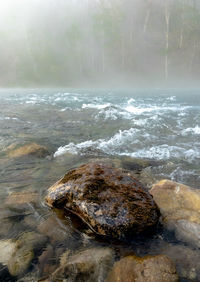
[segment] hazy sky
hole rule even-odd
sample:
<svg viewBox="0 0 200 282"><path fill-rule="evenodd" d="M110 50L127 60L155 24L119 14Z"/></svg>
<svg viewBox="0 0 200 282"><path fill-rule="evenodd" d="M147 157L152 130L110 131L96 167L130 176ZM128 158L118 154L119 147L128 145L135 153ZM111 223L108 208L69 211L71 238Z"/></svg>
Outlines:
<svg viewBox="0 0 200 282"><path fill-rule="evenodd" d="M47 86L56 85L71 86L75 85L110 84L150 84L154 86L178 84L199 84L200 66L200 14L194 0L69 0L0 0L0 34L1 38L0 47L0 86L38 86L43 85Z"/></svg>

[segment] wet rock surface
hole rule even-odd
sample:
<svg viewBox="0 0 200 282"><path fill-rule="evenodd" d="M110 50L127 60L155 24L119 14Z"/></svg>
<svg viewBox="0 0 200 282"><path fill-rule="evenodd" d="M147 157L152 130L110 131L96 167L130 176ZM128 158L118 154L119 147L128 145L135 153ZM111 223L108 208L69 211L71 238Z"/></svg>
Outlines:
<svg viewBox="0 0 200 282"><path fill-rule="evenodd" d="M182 240L196 247L200 247L200 189L195 189L185 185L168 180L162 180L153 186L150 191L161 212L163 218L163 222L165 226L170 229L174 230L176 235L178 239Z"/></svg>
<svg viewBox="0 0 200 282"><path fill-rule="evenodd" d="M106 282L111 282L115 281L122 282L178 282L178 275L176 274L176 270L174 265L172 261L168 257L164 255L159 255L155 256L149 256L141 258L134 256L128 256L115 263L113 267L106 280Z"/></svg>
<svg viewBox="0 0 200 282"><path fill-rule="evenodd" d="M141 183L139 182L128 173L104 164L92 162L79 167L66 173L64 177L51 187L49 188L46 200L47 204L51 207L69 210L81 218L84 222L88 224L93 231L98 234L120 239L130 235L138 234L143 232L152 230L157 224L159 217L159 211L151 196L145 188L143 188Z"/></svg>
<svg viewBox="0 0 200 282"><path fill-rule="evenodd" d="M129 157L121 157L119 158L103 158L91 159L90 162L98 162L107 165L111 166L115 168L126 170L135 178L140 182L146 187L149 189L152 188L152 185L160 180L155 174L154 171L155 169L163 164L163 162L154 160L146 159L141 159Z"/></svg>

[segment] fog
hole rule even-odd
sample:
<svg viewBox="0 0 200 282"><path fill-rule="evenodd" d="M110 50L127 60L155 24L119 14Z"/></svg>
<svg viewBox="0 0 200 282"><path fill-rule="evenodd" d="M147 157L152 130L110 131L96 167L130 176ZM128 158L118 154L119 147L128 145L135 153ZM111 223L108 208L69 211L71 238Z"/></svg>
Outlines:
<svg viewBox="0 0 200 282"><path fill-rule="evenodd" d="M0 87L101 87L122 87L127 86L144 87L172 87L199 86L200 68L200 1L192 0L74 0L0 0Z"/></svg>

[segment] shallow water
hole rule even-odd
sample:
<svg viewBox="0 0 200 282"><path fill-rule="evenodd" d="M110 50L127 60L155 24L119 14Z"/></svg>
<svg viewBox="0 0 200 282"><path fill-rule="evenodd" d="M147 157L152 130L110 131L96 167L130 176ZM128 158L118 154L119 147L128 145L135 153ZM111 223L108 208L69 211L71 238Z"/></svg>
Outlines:
<svg viewBox="0 0 200 282"><path fill-rule="evenodd" d="M152 170L156 178L168 178L200 189L200 90L158 90L111 91L53 90L0 90L0 147L1 151L0 166L0 191L1 195L0 230L0 239L18 238L28 231L36 231L48 237L48 243L44 245L44 249L52 248L49 265L58 265L60 254L67 249L74 251L92 245L107 244L86 236L73 225L69 217L65 218L64 222L45 206L44 198L47 188L55 182L69 169L96 157L120 158L126 156L140 158L147 158L162 162ZM178 271L183 263L183 257L190 252L190 257L199 255L198 250L194 250L181 242L176 241L174 235L161 229L149 240L142 239L120 245L117 243L112 246L116 251L116 255L133 252L139 255L166 253L175 261ZM35 142L48 148L52 156L43 159L29 158L12 159L6 153L6 149L13 144L22 144ZM41 277L45 277L44 264L38 262L37 258L41 253L41 249L30 266L28 273L14 279L28 281L27 275L35 277L35 281ZM191 273L190 278L185 278L181 281L200 281L200 267L189 258L185 267ZM16 196L17 193L30 193L34 199L25 201L18 199L22 196ZM183 251L182 258L177 256L178 247ZM0 274L4 278L0 281L10 281L4 274ZM196 277L192 272L195 267Z"/></svg>

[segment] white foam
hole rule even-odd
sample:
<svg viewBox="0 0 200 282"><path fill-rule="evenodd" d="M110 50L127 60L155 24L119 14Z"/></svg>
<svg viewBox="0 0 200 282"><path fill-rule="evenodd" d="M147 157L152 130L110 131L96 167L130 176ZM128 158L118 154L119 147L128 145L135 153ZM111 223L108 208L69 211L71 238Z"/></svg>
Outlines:
<svg viewBox="0 0 200 282"><path fill-rule="evenodd" d="M19 121L19 118L11 117L5 116L7 117L0 117L0 120L14 120Z"/></svg>
<svg viewBox="0 0 200 282"><path fill-rule="evenodd" d="M135 102L135 99L131 98L132 99L129 99L127 103L130 105L131 103Z"/></svg>
<svg viewBox="0 0 200 282"><path fill-rule="evenodd" d="M182 135L186 135L191 134L200 135L200 128L197 124L194 128L189 128L182 130Z"/></svg>
<svg viewBox="0 0 200 282"><path fill-rule="evenodd" d="M170 146L166 144L163 144L163 145L148 147L141 150L135 151L137 152L129 153L128 155L132 157L143 158L157 159L164 160L168 160L172 158L179 159L184 159L190 163L194 162L196 160L200 159L200 153L198 149L197 148L189 149L184 148L180 146ZM126 155L128 154L126 153L125 153L121 155Z"/></svg>
<svg viewBox="0 0 200 282"><path fill-rule="evenodd" d="M57 151L54 153L54 157L57 157L64 154L68 152L72 154L82 154L82 151L92 148L101 150L106 153L111 154L118 152L119 154L122 153L122 149L126 144L131 142L132 144L138 142L138 140L133 138L136 133L139 132L139 129L131 128L128 130L121 130L112 137L109 139L99 139L95 141L90 140L86 141L76 144L72 143L72 142L63 147L59 147Z"/></svg>
<svg viewBox="0 0 200 282"><path fill-rule="evenodd" d="M112 105L110 103L100 104L94 104L90 103L92 104L84 104L82 105L82 109L92 108L93 109L100 109L98 110L103 109L104 109Z"/></svg>
<svg viewBox="0 0 200 282"><path fill-rule="evenodd" d="M72 142L67 145L62 147L62 146L58 148L58 150L54 153L54 157L57 157L62 155L68 152L72 154L78 154L81 149L85 149L89 148L93 146L95 146L96 142L95 142L91 140L87 141L80 143L76 145L73 143Z"/></svg>
<svg viewBox="0 0 200 282"><path fill-rule="evenodd" d="M180 112L178 115L178 116L183 117L184 117L188 114L185 112Z"/></svg>
<svg viewBox="0 0 200 282"><path fill-rule="evenodd" d="M72 154L85 154L89 150L93 150L97 149L107 154L114 155L125 155L138 158L145 158L165 160L174 159L182 159L187 161L192 162L200 158L200 152L198 149L198 144L191 146L186 147L184 143L171 146L167 144L149 146L149 142L152 142L154 136L145 131L141 129L135 128L131 128L127 130L119 130L116 134L111 137L106 139L88 140L77 144L73 143L70 143L65 146L61 147L55 152L54 157L56 157L69 152ZM134 124L138 125L143 126L152 119L141 119L137 121L134 120ZM137 147L135 151L132 150Z"/></svg>
<svg viewBox="0 0 200 282"><path fill-rule="evenodd" d="M175 101L176 100L176 96L170 96L172 97L168 97L167 100L170 101Z"/></svg>
<svg viewBox="0 0 200 282"><path fill-rule="evenodd" d="M36 104L37 102L37 100L29 100L31 101L26 101L26 104Z"/></svg>
<svg viewBox="0 0 200 282"><path fill-rule="evenodd" d="M114 109L110 108L106 110L101 110L95 117L95 119L97 119L101 118L105 120L109 120L107 119L113 120L117 120L119 116L119 113L117 109Z"/></svg>
<svg viewBox="0 0 200 282"><path fill-rule="evenodd" d="M180 147L176 146L168 146L167 144L163 144L163 145L154 146L145 148L129 154L132 157L146 158L155 159L160 159L160 160L164 159L166 160L172 158L178 158L182 156L184 151L184 149Z"/></svg>
<svg viewBox="0 0 200 282"><path fill-rule="evenodd" d="M100 110L100 111L96 116L96 118L100 117L101 118L107 119L111 119L115 120L119 118L130 119L128 120L133 119L136 115L149 114L147 115L151 114L152 116L153 117L158 114L166 113L166 111L175 111L173 112L181 111L185 110L185 107L173 106L165 106L167 105L158 106L149 104L146 106L142 104L135 103L137 101L132 98L128 100L126 104L111 105L110 103L98 105L96 104L83 104L82 108L95 108ZM131 104L134 102L135 104L136 105Z"/></svg>
<svg viewBox="0 0 200 282"><path fill-rule="evenodd" d="M172 158L180 159L184 159L189 162L194 162L195 160L200 158L200 153L197 148L190 149L186 149L182 147L176 146L169 146L166 144L156 146L148 147L138 150L134 152L129 152L126 148L127 144L131 144L133 145L139 143L138 139L133 137L140 131L132 128L128 130L120 131L109 139L99 139L95 141L91 140L86 141L78 144L72 143L72 142L65 146L61 147L54 153L54 158L64 154L68 152L72 154L84 154L89 149L96 149L100 150L105 153L112 155L116 154L123 156L129 156L139 158L148 158L153 159L168 160ZM148 134L146 134L145 138L148 138Z"/></svg>
<svg viewBox="0 0 200 282"><path fill-rule="evenodd" d="M60 112L63 112L67 110L71 110L71 108L70 107L66 107L62 109L61 108Z"/></svg>
<svg viewBox="0 0 200 282"><path fill-rule="evenodd" d="M186 151L185 150L184 156L185 154L185 159L189 162L191 163L195 161L196 159L200 159L200 153L199 149L198 149L194 147L195 148L190 149Z"/></svg>
<svg viewBox="0 0 200 282"><path fill-rule="evenodd" d="M148 119L140 119L138 120L134 120L134 124L138 126L142 126L142 127L146 125L149 121Z"/></svg>
<svg viewBox="0 0 200 282"><path fill-rule="evenodd" d="M171 111L176 112L184 111L190 108L189 106L171 106L171 107L163 105L162 106L158 106L142 107L137 107L130 105L129 105L124 108L124 109L129 112L135 115L138 115L147 113L156 112L162 113L167 111Z"/></svg>
<svg viewBox="0 0 200 282"><path fill-rule="evenodd" d="M102 118L106 120L110 119L111 120L116 120L120 118L127 119L131 119L133 118L132 114L131 114L128 112L120 108L109 106L111 107L108 107L99 111L99 113L94 117L97 119Z"/></svg>
<svg viewBox="0 0 200 282"><path fill-rule="evenodd" d="M79 102L83 100L79 98L75 96L76 97L73 97L74 102L75 101L78 101Z"/></svg>
<svg viewBox="0 0 200 282"><path fill-rule="evenodd" d="M36 101L37 99L38 101L38 97L36 95L31 97L30 96L30 100Z"/></svg>
<svg viewBox="0 0 200 282"><path fill-rule="evenodd" d="M122 146L123 146L130 142L133 143L134 143L134 138L133 140L134 135L139 132L139 129L131 128L128 130L123 130L125 131L120 130L119 132L109 139L107 140L101 140L101 142L99 144L98 148L104 151L109 153L110 152L114 153L117 151L121 150Z"/></svg>
<svg viewBox="0 0 200 282"><path fill-rule="evenodd" d="M61 101L62 99L63 98L59 97L54 100L56 101Z"/></svg>
<svg viewBox="0 0 200 282"><path fill-rule="evenodd" d="M146 112L150 112L154 110L153 108L140 108L133 106L128 106L124 108L126 109L125 110L128 112L132 113L136 115L139 115Z"/></svg>

